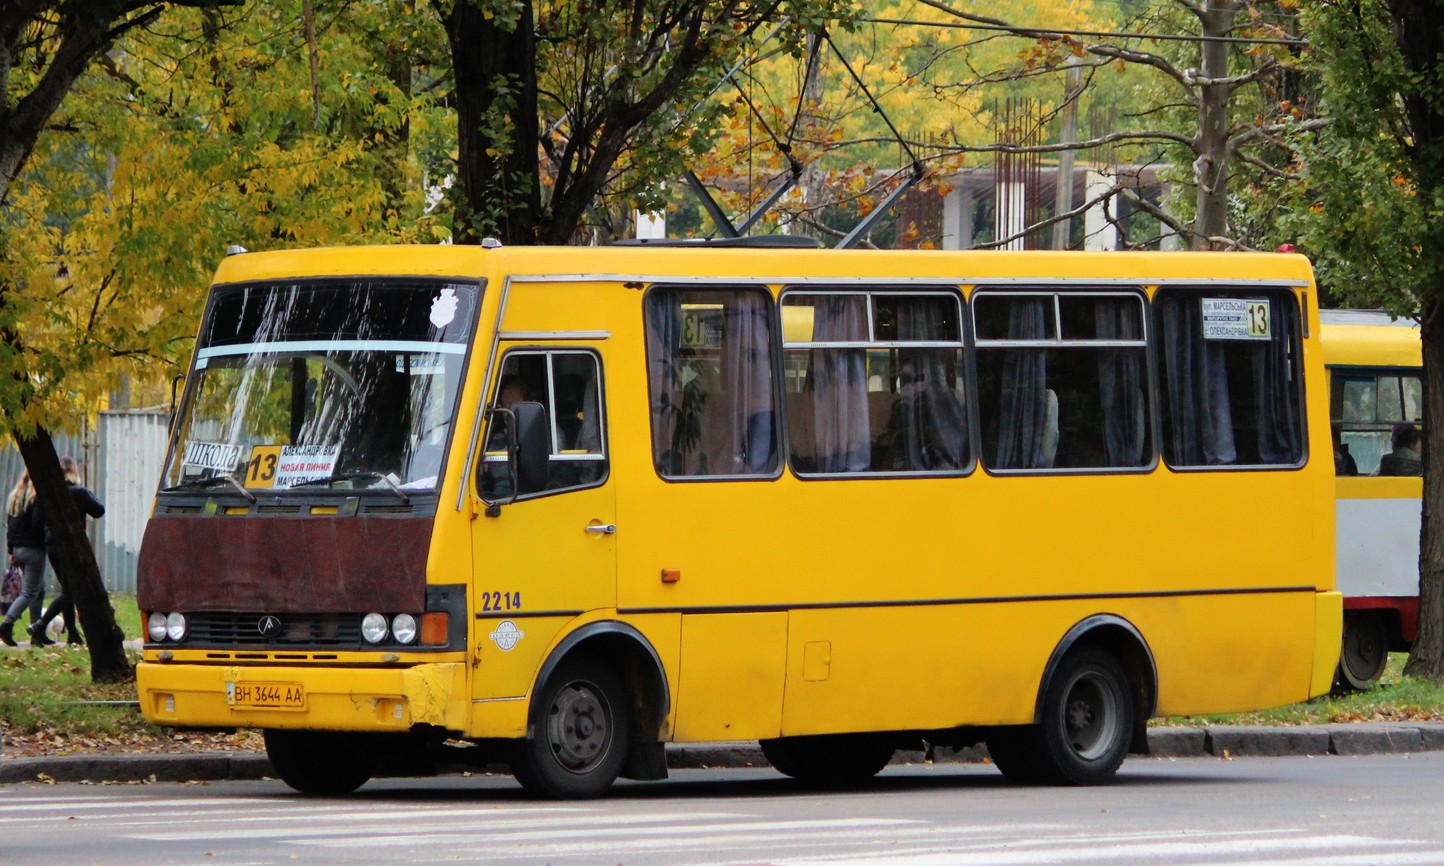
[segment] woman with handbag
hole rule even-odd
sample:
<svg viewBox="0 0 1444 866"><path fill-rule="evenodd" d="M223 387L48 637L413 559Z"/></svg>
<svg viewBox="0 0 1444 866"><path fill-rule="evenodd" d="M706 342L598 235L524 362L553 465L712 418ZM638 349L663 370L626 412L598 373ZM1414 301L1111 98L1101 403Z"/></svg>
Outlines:
<svg viewBox="0 0 1444 866"><path fill-rule="evenodd" d="M0 623L0 641L9 646L18 646L13 635L14 624L25 610L29 608L31 628L40 620L43 602L46 550L46 529L35 492L27 471L23 472L6 500L7 522L7 544L11 564L19 566L23 573L21 593L9 607Z"/></svg>

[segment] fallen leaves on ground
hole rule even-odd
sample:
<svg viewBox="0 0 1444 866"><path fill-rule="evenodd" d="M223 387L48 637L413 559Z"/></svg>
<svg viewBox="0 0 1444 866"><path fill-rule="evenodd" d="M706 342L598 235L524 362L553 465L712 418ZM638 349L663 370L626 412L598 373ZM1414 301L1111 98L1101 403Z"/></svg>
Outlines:
<svg viewBox="0 0 1444 866"><path fill-rule="evenodd" d="M3 758L51 756L147 754L183 754L220 751L260 751L264 748L259 731L136 731L113 735L90 734L82 736L68 736L49 731L23 733L14 731L8 723L0 721L0 739L3 743Z"/></svg>

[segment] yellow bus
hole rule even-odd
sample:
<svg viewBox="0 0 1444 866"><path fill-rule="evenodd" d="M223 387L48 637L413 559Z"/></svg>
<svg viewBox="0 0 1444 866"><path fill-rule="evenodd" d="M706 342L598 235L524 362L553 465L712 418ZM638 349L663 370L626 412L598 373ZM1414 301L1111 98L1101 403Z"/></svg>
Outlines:
<svg viewBox="0 0 1444 866"><path fill-rule="evenodd" d="M350 792L393 760L506 761L528 793L563 798L601 795L618 778L663 779L666 744L756 740L778 771L817 784L857 783L879 772L896 750L985 743L997 768L1018 782L1106 783L1130 751L1145 751L1148 717L1259 709L1327 693L1338 661L1342 606L1334 585L1334 494L1316 297L1308 261L1294 255L830 251L744 241L718 245L638 244L604 248L388 247L233 254L216 274L140 558L139 599L149 629L137 683L145 717L162 725L261 729L279 777L303 793Z"/></svg>
<svg viewBox="0 0 1444 866"><path fill-rule="evenodd" d="M1331 419L1336 453L1337 527L1337 585L1345 600L1341 656L1335 684L1336 691L1361 690L1378 681L1387 663L1389 651L1407 651L1417 635L1422 478L1392 474L1387 456L1402 432L1421 429L1423 414L1422 357L1418 323L1374 311L1323 310L1321 314L1324 357L1330 381Z"/></svg>

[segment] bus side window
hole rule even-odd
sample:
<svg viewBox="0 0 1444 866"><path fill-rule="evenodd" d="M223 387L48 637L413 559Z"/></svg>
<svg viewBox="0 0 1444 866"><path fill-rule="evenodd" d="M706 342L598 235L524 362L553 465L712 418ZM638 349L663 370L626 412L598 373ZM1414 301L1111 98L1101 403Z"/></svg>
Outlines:
<svg viewBox="0 0 1444 866"><path fill-rule="evenodd" d="M976 340L980 415L983 420L983 460L992 470L1093 470L1146 468L1154 461L1154 450L1148 422L1148 372L1142 296L1135 292L998 293L980 289L973 301Z"/></svg>
<svg viewBox="0 0 1444 866"><path fill-rule="evenodd" d="M504 356L492 405L505 407L520 401L541 403L547 417L549 453L545 493L594 485L605 479L609 467L605 453L599 361L593 353L582 350L544 350L520 349L509 352ZM506 439L501 422L494 418L487 432L481 487L484 498L505 496L510 484L504 476Z"/></svg>
<svg viewBox="0 0 1444 866"><path fill-rule="evenodd" d="M903 292L879 290L789 291L783 295L784 351L788 374L787 420L793 470L799 474L916 473L960 473L971 467L960 297L954 291Z"/></svg>
<svg viewBox="0 0 1444 866"><path fill-rule="evenodd" d="M1164 385L1165 457L1172 466L1197 467L1240 465L1297 465L1303 460L1304 424L1301 409L1299 354L1299 308L1293 296L1286 291L1232 292L1162 289L1155 300L1162 380Z"/></svg>
<svg viewBox="0 0 1444 866"><path fill-rule="evenodd" d="M650 291L644 301L653 452L656 469L663 477L776 476L780 465L772 361L771 297L762 289L700 290L659 286Z"/></svg>

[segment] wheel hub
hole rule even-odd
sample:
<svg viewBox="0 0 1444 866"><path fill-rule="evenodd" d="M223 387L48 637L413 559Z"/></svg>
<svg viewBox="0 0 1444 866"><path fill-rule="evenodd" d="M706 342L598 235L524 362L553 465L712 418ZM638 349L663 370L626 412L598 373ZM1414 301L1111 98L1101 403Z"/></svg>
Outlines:
<svg viewBox="0 0 1444 866"><path fill-rule="evenodd" d="M1092 722L1093 712L1091 707L1085 700L1075 700L1069 705L1067 716L1069 729L1076 732L1085 728Z"/></svg>
<svg viewBox="0 0 1444 866"><path fill-rule="evenodd" d="M1086 760L1095 760L1107 752L1115 738L1122 721L1119 717L1116 699L1107 682L1095 673L1085 673L1072 683L1062 707L1063 723L1069 743L1075 754Z"/></svg>
<svg viewBox="0 0 1444 866"><path fill-rule="evenodd" d="M548 741L560 764L572 772L586 772L606 756L611 738L608 707L598 691L587 683L573 683L559 692L550 709L547 728Z"/></svg>

